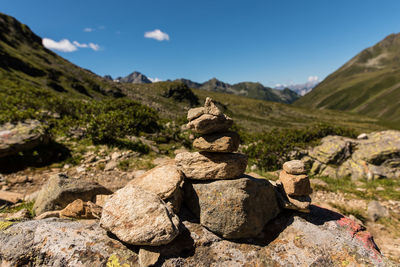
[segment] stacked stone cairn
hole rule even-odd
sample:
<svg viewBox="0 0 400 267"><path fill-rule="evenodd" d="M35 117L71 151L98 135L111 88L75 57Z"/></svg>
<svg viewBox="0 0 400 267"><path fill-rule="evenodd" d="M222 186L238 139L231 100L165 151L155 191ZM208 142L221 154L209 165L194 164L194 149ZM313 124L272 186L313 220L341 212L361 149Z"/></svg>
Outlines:
<svg viewBox="0 0 400 267"><path fill-rule="evenodd" d="M275 186L267 179L257 179L244 174L247 164L247 156L237 152L239 145L239 135L229 130L233 123L232 119L222 113L211 98L207 98L204 107L189 109L188 114L188 127L201 136L193 141L193 146L199 152L184 152L176 155L175 161L153 168L141 176L132 180L123 188L106 197L101 216L100 225L125 243L140 246L139 261L141 266L149 266L156 263L160 255L156 247L168 244L174 240L183 229L178 213L186 217L189 210L197 219L200 224L221 237L227 239L247 239L259 236L268 222L276 217L282 208L289 208L303 211L308 208L309 201L303 199L311 193L308 178L304 173L304 165L297 165L292 162L286 163L280 177L280 182ZM185 204L187 211L180 212L181 204Z"/></svg>
<svg viewBox="0 0 400 267"><path fill-rule="evenodd" d="M279 192L278 197L280 197L282 208L296 210L303 212L309 212L309 206L311 202L310 194L313 192L310 186L310 181L306 173L306 170L303 162L299 160L294 160L283 163L283 169L280 173L279 180L277 184L277 188Z"/></svg>
<svg viewBox="0 0 400 267"><path fill-rule="evenodd" d="M237 133L228 130L233 124L232 119L222 113L211 98L207 98L204 107L195 108L188 111L188 128L202 136L194 140L193 147L200 152L186 152L178 154L175 159L176 164L186 177L184 188L184 203L199 220L201 224L213 232L227 239L251 238L257 236L262 230L266 223L275 217L280 212L273 187L268 181L256 179L244 174L247 164L247 156L236 152L240 141Z"/></svg>

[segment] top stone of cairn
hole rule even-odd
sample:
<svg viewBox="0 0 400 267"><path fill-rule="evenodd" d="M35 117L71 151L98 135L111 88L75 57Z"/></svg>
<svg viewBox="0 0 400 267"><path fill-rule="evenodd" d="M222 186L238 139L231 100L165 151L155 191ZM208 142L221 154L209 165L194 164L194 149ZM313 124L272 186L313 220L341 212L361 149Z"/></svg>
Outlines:
<svg viewBox="0 0 400 267"><path fill-rule="evenodd" d="M216 132L220 132L228 130L233 124L233 120L229 117L223 114L221 110L216 106L214 102L211 98L207 97L205 103L204 107L200 107L191 109L188 112L187 118L189 122L188 127L197 133L203 134L207 134Z"/></svg>
<svg viewBox="0 0 400 267"><path fill-rule="evenodd" d="M294 160L286 162L283 165L283 170L287 172L289 174L295 175L304 174L306 173L306 170L303 162L299 160Z"/></svg>

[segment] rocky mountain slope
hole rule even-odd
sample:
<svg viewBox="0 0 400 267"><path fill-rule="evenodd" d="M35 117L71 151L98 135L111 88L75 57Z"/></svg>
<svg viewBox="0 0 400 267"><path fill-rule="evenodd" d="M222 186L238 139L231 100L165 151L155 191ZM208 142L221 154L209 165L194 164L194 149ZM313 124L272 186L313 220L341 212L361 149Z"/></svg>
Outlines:
<svg viewBox="0 0 400 267"><path fill-rule="evenodd" d="M392 123L392 125L400 126L400 107L399 103L400 95L400 34L391 34L375 45L364 50L350 60L336 71L330 75L308 94L294 103L299 106L327 109L345 110L382 119Z"/></svg>
<svg viewBox="0 0 400 267"><path fill-rule="evenodd" d="M151 83L153 82L144 75L139 72L136 71L124 77L119 77L115 79L115 81L125 83L142 84Z"/></svg>

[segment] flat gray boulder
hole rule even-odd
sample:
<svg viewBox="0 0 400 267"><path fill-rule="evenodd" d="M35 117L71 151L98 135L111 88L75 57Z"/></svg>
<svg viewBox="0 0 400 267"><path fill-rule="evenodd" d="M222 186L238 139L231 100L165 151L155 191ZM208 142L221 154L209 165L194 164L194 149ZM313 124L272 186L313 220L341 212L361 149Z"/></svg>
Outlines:
<svg viewBox="0 0 400 267"><path fill-rule="evenodd" d="M137 262L138 254L129 249L119 241L108 237L106 231L100 227L96 221L81 221L79 222L54 218L16 223L5 229L0 229L0 266L54 266L58 267L65 266L117 266L109 264L117 263L121 266L126 263L132 266Z"/></svg>
<svg viewBox="0 0 400 267"><path fill-rule="evenodd" d="M79 179L71 178L63 174L56 174L58 175L51 176L49 180L44 184L39 192L34 205L34 210L37 216L46 211L60 210L66 207L70 203L78 199L95 202L96 200L96 195L108 195L113 193L103 186L95 182L87 181Z"/></svg>
<svg viewBox="0 0 400 267"><path fill-rule="evenodd" d="M17 124L7 123L1 126L0 127L0 158L12 155L15 155L21 152L32 149L40 144L44 144L48 143L50 139L50 135L48 134L47 127L38 121L36 120L28 120L24 122L18 122Z"/></svg>
<svg viewBox="0 0 400 267"><path fill-rule="evenodd" d="M225 238L232 239L255 237L261 232L266 223L276 217L279 212L278 204L273 187L267 180L256 179L249 176L244 177L232 180L223 180L203 182L185 182L184 188L185 190L185 203L194 214L200 219L200 223L213 232Z"/></svg>
<svg viewBox="0 0 400 267"><path fill-rule="evenodd" d="M237 178L244 173L247 165L247 156L240 153L223 153L201 152L184 152L176 155L175 160L176 164L181 171L185 174L186 178L200 180L229 179Z"/></svg>
<svg viewBox="0 0 400 267"><path fill-rule="evenodd" d="M103 228L111 232L121 240L129 244L136 245L143 245L156 246L170 243L179 233L178 227L180 222L178 217L156 194L148 192L140 188L131 185L127 185L113 194L111 198L107 200L103 208L100 224Z"/></svg>

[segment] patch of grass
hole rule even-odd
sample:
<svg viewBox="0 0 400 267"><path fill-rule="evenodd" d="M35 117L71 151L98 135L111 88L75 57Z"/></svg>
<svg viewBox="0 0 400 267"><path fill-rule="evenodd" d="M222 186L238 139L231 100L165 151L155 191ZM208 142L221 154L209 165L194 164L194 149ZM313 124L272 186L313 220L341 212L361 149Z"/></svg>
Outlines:
<svg viewBox="0 0 400 267"><path fill-rule="evenodd" d="M6 229L15 223L16 222L6 221L0 221L0 231L6 230Z"/></svg>
<svg viewBox="0 0 400 267"><path fill-rule="evenodd" d="M130 168L130 161L128 160L121 160L120 162L119 160L118 167L119 169L123 171L128 171Z"/></svg>
<svg viewBox="0 0 400 267"><path fill-rule="evenodd" d="M11 206L7 206L1 209L0 208L0 213L14 213L19 211L23 209L27 209L29 212L30 217L34 217L35 215L33 208L34 204L34 202L24 202Z"/></svg>
<svg viewBox="0 0 400 267"><path fill-rule="evenodd" d="M327 186L314 185L314 189L318 190L322 190L334 192L342 192L352 194L356 196L361 199L372 200L396 200L400 201L400 183L400 179L379 179L371 181L363 180L354 181L349 177L344 177L339 179L335 178L325 177L315 177L326 182ZM356 190L358 189L362 189L364 191Z"/></svg>

